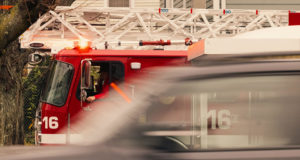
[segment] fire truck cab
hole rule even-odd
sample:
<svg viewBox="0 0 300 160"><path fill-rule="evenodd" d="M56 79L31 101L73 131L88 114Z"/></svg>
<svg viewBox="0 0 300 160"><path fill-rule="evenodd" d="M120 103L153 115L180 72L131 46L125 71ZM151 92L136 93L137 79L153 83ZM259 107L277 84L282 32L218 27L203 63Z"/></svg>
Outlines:
<svg viewBox="0 0 300 160"><path fill-rule="evenodd" d="M103 78L101 70L105 70L107 73L107 78L108 84L112 83L117 84L125 81L125 85L128 78L144 71L143 69L155 66L174 65L185 64L187 61L187 51L174 51L152 50L99 50L89 49L83 52L78 49L65 49L53 56L54 60L51 66L45 88L43 91L41 99L41 127L40 125L41 132L37 138L38 141L42 144L64 144L72 142L72 132L70 138L67 138L67 132L70 132L72 127L73 121L76 121L75 115L79 112L86 111L90 109L88 106L89 104L86 100L87 97L97 95L104 91L102 82ZM127 95L129 98L134 96L135 92L135 85L127 83L125 90L132 95ZM109 85L108 90L101 99L105 102L105 97L109 95L111 88ZM63 131L62 128L69 128Z"/></svg>

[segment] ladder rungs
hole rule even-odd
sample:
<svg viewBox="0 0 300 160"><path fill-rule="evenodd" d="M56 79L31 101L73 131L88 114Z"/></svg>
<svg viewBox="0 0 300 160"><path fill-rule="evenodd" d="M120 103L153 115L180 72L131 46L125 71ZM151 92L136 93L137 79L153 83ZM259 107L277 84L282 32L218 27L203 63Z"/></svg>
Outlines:
<svg viewBox="0 0 300 160"><path fill-rule="evenodd" d="M264 10L260 11L252 10L228 10L194 9L191 14L190 9L163 9L160 14L158 9L148 8L110 8L88 7L72 7L60 6L56 8L55 12L51 11L47 13L43 16L26 31L20 38L21 47L26 48L30 48L30 43L36 42L43 43L47 49L53 49L63 41L71 41L69 43L83 38L91 41L96 48L102 47L104 42L133 41L138 41L143 40L147 41L164 40L181 40L188 38L196 40L213 37L227 37L254 30L267 27L278 27L288 25L288 11L280 11Z"/></svg>

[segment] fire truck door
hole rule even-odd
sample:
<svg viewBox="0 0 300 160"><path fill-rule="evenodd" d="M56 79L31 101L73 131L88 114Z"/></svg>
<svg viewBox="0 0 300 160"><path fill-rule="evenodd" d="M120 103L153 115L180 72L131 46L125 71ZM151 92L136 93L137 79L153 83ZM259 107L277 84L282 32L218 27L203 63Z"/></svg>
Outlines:
<svg viewBox="0 0 300 160"><path fill-rule="evenodd" d="M112 83L117 84L123 81L125 73L124 65L122 62L118 61L92 61L90 67L89 74L85 74L89 76L89 79L84 76L81 77L81 82L86 83L89 81L90 86L86 87L82 87L81 92L83 105L82 107L88 106L88 103L90 103L96 100L106 100L109 95L111 89L110 88L110 84ZM79 84L84 86L86 85L84 84ZM83 69L84 71L87 69ZM87 102L87 104L83 103Z"/></svg>
<svg viewBox="0 0 300 160"><path fill-rule="evenodd" d="M87 94L85 90L85 89L89 89L91 86L91 81L90 77L92 76L90 76L91 70L91 63L90 59L85 59L81 61L81 72L80 83L81 81L80 86L80 106L83 107L83 103L86 99L87 98Z"/></svg>

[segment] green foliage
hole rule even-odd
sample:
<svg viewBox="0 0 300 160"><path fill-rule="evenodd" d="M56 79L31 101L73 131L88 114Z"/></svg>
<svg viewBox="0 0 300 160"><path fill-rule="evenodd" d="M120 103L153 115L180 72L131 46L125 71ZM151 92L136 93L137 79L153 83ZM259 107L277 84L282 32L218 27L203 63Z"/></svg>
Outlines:
<svg viewBox="0 0 300 160"><path fill-rule="evenodd" d="M49 57L46 57L44 61L40 64L36 66L34 66L27 77L23 77L23 87L24 105L23 110L24 108L24 125L25 137L27 136L27 143L30 143L35 141L30 140L27 135L31 135L32 135L34 131L34 127L33 123L35 119L36 110L38 106L41 92L45 82L46 74L48 70L50 59Z"/></svg>
<svg viewBox="0 0 300 160"><path fill-rule="evenodd" d="M34 132L30 132L26 134L25 133L24 140L24 145L31 145L35 144L35 138L34 140L35 134Z"/></svg>
<svg viewBox="0 0 300 160"><path fill-rule="evenodd" d="M100 75L98 72L100 71L100 66L92 66L91 69L91 76L93 76L95 80L98 79L99 79Z"/></svg>

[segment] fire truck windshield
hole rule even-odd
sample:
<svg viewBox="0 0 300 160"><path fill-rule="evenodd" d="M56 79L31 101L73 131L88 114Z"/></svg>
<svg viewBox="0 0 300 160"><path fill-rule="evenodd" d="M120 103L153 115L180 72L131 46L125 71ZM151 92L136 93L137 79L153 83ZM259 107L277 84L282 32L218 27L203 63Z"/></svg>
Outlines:
<svg viewBox="0 0 300 160"><path fill-rule="evenodd" d="M54 62L51 67L50 72L42 97L42 101L56 106L63 106L65 103L67 98L70 85L70 84L72 80L73 70L73 65L58 61L54 61Z"/></svg>

